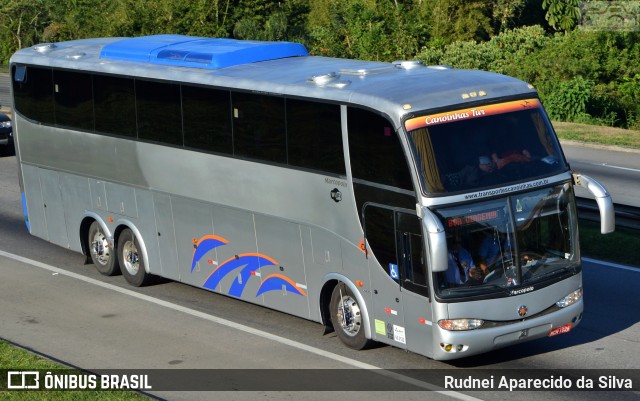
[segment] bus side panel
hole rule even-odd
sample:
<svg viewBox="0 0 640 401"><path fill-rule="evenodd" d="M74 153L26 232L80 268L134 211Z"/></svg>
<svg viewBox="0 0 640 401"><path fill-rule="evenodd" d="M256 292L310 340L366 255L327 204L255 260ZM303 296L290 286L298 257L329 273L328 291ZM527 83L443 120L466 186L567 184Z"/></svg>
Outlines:
<svg viewBox="0 0 640 401"><path fill-rule="evenodd" d="M305 268L306 277L308 285L307 292L308 301L310 306L310 312L309 319L320 322L321 318L319 303L319 298L321 289L320 285L324 276L328 270L325 264L324 259L315 257L314 239L317 238L312 233L319 230L306 226L301 226L301 237L302 241L303 257ZM339 241L337 244L337 252L333 249L328 256L332 256L337 263L339 260L339 269L334 267L334 270L341 270L341 258L339 245ZM317 237L320 237L319 233Z"/></svg>
<svg viewBox="0 0 640 401"><path fill-rule="evenodd" d="M174 280L180 280L179 267L176 246L176 240L173 217L171 196L156 193L153 196L157 234L157 239L158 253L160 261L161 276Z"/></svg>
<svg viewBox="0 0 640 401"><path fill-rule="evenodd" d="M25 194L30 226L30 233L35 236L48 240L49 239L47 231L44 209L44 204L42 196L42 192L40 183L39 168L27 165L22 165L22 170Z"/></svg>
<svg viewBox="0 0 640 401"><path fill-rule="evenodd" d="M258 253L260 257L260 265L259 269L262 281L256 292L252 286L247 285L246 294L250 301L256 302L250 299L263 294L265 306L306 318L310 317L310 306L307 291L307 283L302 248L302 241L300 225L275 218L255 214L255 221Z"/></svg>
<svg viewBox="0 0 640 401"><path fill-rule="evenodd" d="M206 274L206 279L197 285L210 289L216 289L223 294L245 299L251 302L262 304L262 297L254 297L261 283L260 275L252 275L251 271L258 272L255 255L257 250L254 219L252 213L221 206L213 206L213 223L214 231L208 232L215 235L214 242L215 249L208 258L212 260L213 264L200 263ZM234 286L239 274L242 279ZM242 296L252 292L253 296Z"/></svg>
<svg viewBox="0 0 640 401"><path fill-rule="evenodd" d="M400 283L391 278L380 266L374 255L370 255L368 260L371 273L371 282L374 293L372 303L370 307L372 330L377 341L392 345L401 348L406 348L406 324L403 305L403 296L404 292L401 290Z"/></svg>
<svg viewBox="0 0 640 401"><path fill-rule="evenodd" d="M106 182L94 179L89 179L90 192L91 196L92 204L92 209L96 210L107 211L107 202L105 186L105 183Z"/></svg>
<svg viewBox="0 0 640 401"><path fill-rule="evenodd" d="M413 293L409 291L403 291L402 296L403 306L405 318L404 321L406 333L407 349L413 352L429 357L433 357L433 325L438 323L433 321L433 316L431 308L431 304L427 298L421 295Z"/></svg>
<svg viewBox="0 0 640 401"><path fill-rule="evenodd" d="M112 183L105 183L105 188L107 204L107 211L134 218L138 217L138 212L136 202L136 192L134 188ZM143 201L139 204L145 204Z"/></svg>
<svg viewBox="0 0 640 401"><path fill-rule="evenodd" d="M69 245L71 249L78 252L82 252L80 233L80 226L83 218L82 211L91 210L91 199L88 179L74 175L68 174L62 174L60 178L62 196L64 211L69 237Z"/></svg>
<svg viewBox="0 0 640 401"><path fill-rule="evenodd" d="M47 231L50 242L68 248L69 244L66 224L61 192L59 173L55 171L40 169L40 178L44 208L45 217L47 222Z"/></svg>
<svg viewBox="0 0 640 401"><path fill-rule="evenodd" d="M106 187L108 199L115 199L115 202L108 202L109 204L124 205L123 209L124 213L128 213L125 218L132 217L134 210L137 215L137 219L131 219L138 229L143 238L147 254L147 265L150 273L163 276L161 266L157 237L158 237L158 230L156 224L153 205L153 194L149 191L140 189L128 188L108 183ZM139 211L134 205L141 205ZM115 193L110 194L111 190L115 188Z"/></svg>
<svg viewBox="0 0 640 401"><path fill-rule="evenodd" d="M203 257L196 261L194 259L197 244L207 236L214 235L211 205L178 197L171 197L171 203L175 226L176 244L179 264L180 280L191 285L202 287L216 262L216 249L212 248L203 253ZM209 288L215 290L218 288Z"/></svg>

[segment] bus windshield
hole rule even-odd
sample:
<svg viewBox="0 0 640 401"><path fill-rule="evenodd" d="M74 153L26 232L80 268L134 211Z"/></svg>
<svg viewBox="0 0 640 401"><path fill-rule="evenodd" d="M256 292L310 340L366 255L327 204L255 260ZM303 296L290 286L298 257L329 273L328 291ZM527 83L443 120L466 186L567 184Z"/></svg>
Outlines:
<svg viewBox="0 0 640 401"><path fill-rule="evenodd" d="M577 238L577 219L571 186L566 184L481 202L475 204L440 208L435 211L442 221L446 231L449 270L435 275L436 288L441 298L452 298L493 294L499 296L524 286L528 287L552 280L559 280L579 272L579 260Z"/></svg>
<svg viewBox="0 0 640 401"><path fill-rule="evenodd" d="M538 99L514 101L428 115L409 119L405 123L417 162L423 187L428 194L444 194L474 191L483 188L503 186L565 172L568 168L561 153L558 141Z"/></svg>

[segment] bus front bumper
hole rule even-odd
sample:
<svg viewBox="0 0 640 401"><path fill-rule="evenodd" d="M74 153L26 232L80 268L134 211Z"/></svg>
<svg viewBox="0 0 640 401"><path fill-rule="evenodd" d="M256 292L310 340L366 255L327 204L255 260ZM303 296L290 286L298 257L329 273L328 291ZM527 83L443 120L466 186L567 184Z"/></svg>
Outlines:
<svg viewBox="0 0 640 401"><path fill-rule="evenodd" d="M572 305L542 316L493 327L482 327L478 329L466 331L448 331L437 326L434 338L434 353L433 358L437 360L451 360L479 354L500 348L525 342L531 340L563 334L571 331L580 323L583 313L583 299Z"/></svg>

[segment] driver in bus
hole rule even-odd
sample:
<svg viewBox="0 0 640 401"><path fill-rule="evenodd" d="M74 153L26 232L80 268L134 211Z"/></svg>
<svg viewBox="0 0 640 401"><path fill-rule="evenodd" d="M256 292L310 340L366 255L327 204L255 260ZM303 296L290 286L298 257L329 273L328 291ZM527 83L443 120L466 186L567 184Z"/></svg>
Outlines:
<svg viewBox="0 0 640 401"><path fill-rule="evenodd" d="M454 236L449 237L448 250L448 268L445 274L446 281L451 284L456 285L461 285L467 283L471 269L476 269L471 255L462 245L460 236L457 232Z"/></svg>
<svg viewBox="0 0 640 401"><path fill-rule="evenodd" d="M479 265L482 269L484 271L488 273L490 268L494 266L502 260L504 254L511 250L511 246L509 238L499 234L496 232L484 231L484 237L478 250L478 256L480 260Z"/></svg>

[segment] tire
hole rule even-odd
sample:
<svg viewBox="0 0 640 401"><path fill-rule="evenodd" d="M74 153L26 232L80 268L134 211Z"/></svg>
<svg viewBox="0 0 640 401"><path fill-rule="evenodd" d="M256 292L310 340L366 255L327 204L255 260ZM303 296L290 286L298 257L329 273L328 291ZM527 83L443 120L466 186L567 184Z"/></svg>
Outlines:
<svg viewBox="0 0 640 401"><path fill-rule="evenodd" d="M146 262L139 247L139 242L130 229L123 230L118 239L118 257L122 274L130 285L138 287L148 284L151 280L151 275L146 272Z"/></svg>
<svg viewBox="0 0 640 401"><path fill-rule="evenodd" d="M337 335L344 344L350 348L358 350L365 349L371 344L371 340L367 339L365 336L364 322L361 308L356 298L351 290L344 283L339 283L334 288L331 297L330 307L331 319L332 324Z"/></svg>
<svg viewBox="0 0 640 401"><path fill-rule="evenodd" d="M93 263L98 271L105 276L111 276L119 274L120 272L117 255L117 251L110 245L102 228L98 222L94 221L89 228L88 237L88 242L89 252Z"/></svg>

